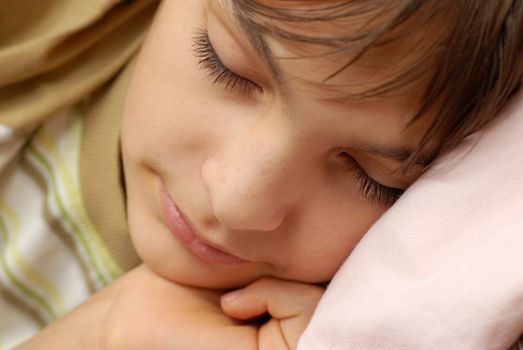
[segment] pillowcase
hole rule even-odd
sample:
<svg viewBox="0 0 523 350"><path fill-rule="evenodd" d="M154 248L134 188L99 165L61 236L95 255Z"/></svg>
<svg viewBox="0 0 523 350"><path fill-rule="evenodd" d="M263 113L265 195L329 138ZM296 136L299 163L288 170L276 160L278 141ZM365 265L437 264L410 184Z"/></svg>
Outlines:
<svg viewBox="0 0 523 350"><path fill-rule="evenodd" d="M401 199L379 219L359 243L331 282L298 346L299 350L418 349L508 349L517 339L523 330L523 93L519 93L489 126L466 140L463 145L440 160L405 192Z"/></svg>

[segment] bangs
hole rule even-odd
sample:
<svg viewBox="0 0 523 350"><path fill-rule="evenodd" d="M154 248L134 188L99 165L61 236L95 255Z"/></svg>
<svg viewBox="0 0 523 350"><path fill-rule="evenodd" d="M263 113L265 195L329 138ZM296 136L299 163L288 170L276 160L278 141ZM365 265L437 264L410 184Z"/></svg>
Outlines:
<svg viewBox="0 0 523 350"><path fill-rule="evenodd" d="M320 56L343 55L347 57L346 61L327 75L319 82L309 81L313 84L328 87L332 79L359 62L372 56L381 58L382 65L395 66L395 70L389 74L386 79L368 89L359 92L345 95L346 99L360 99L383 96L414 86L420 87L419 81L428 82L435 72L435 66L443 59L444 53L442 45L451 33L450 13L446 13L445 25L443 25L442 1L432 2L422 7L419 1L382 0L376 1L307 1L233 0L235 10L244 23L244 29L273 37L285 42L298 55L294 58L317 57L318 48L322 48ZM295 43L299 44L302 49L296 49ZM342 90L344 85L335 85Z"/></svg>
<svg viewBox="0 0 523 350"><path fill-rule="evenodd" d="M412 117L409 126L427 114L430 109L436 116L417 148L399 170L404 173L430 153L432 158L453 148L469 135L478 130L490 121L520 85L523 68L521 56L523 49L523 4L519 1L504 0L494 1L446 0L358 0L340 1L246 0L232 0L233 8L245 30L254 36L268 35L292 47L293 43L308 46L311 50L295 50L298 57L313 57L314 48L323 47L321 55L347 55L346 61L318 82L311 82L316 85L338 90L344 86L330 84L332 80L354 65L375 55L384 58L383 64L397 67L386 78L355 93L343 95L341 99L363 99L386 96L415 90L421 97L417 111Z"/></svg>

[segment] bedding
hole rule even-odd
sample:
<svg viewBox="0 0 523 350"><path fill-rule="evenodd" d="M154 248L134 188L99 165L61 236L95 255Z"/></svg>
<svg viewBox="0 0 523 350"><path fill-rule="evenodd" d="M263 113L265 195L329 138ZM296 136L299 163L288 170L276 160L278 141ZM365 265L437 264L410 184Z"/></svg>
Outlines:
<svg viewBox="0 0 523 350"><path fill-rule="evenodd" d="M496 120L481 132L468 138L462 146L440 160L412 186L402 197L369 231L357 246L331 282L298 346L299 350L414 349L506 349L516 342L523 328L523 94L519 93Z"/></svg>

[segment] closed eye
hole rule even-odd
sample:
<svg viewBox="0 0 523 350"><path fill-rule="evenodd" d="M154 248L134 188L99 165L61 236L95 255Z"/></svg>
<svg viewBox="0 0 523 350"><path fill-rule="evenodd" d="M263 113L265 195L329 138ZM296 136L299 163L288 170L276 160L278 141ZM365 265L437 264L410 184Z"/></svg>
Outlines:
<svg viewBox="0 0 523 350"><path fill-rule="evenodd" d="M339 156L343 158L345 169L353 172L356 181L359 187L360 192L363 196L371 201L376 202L383 206L388 207L395 203L405 191L405 189L390 187L382 184L372 178L357 162L354 158L347 153L343 152Z"/></svg>
<svg viewBox="0 0 523 350"><path fill-rule="evenodd" d="M234 72L224 65L218 56L209 38L208 32L203 29L199 29L193 37L194 42L193 45L194 52L198 60L198 66L207 72L209 78L211 78L214 84L221 84L228 90L248 94L256 92L263 92L263 90L258 84Z"/></svg>

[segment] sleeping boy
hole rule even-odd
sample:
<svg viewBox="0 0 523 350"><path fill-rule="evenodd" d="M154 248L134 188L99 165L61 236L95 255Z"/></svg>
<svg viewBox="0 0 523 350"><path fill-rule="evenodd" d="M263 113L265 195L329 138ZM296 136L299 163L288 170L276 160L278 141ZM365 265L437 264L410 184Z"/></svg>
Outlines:
<svg viewBox="0 0 523 350"><path fill-rule="evenodd" d="M124 72L110 89L127 89L121 127L121 155L127 219L134 248L143 263L89 298L86 302L21 345L20 349L56 348L161 349L295 349L327 283L367 230L441 154L447 152L490 121L518 87L523 69L516 58L521 40L521 6L514 1L498 0L496 14L486 4L468 1L378 1L164 0L160 6L132 72L128 88Z"/></svg>

